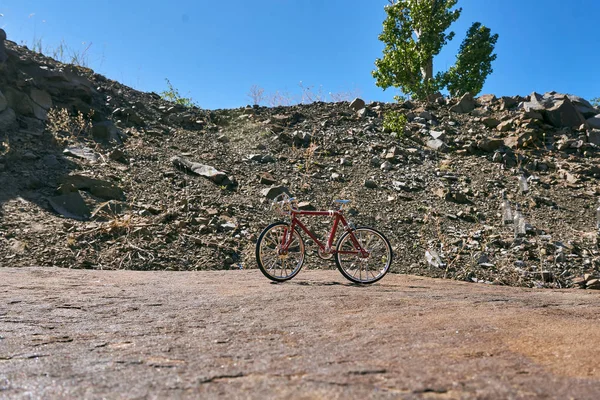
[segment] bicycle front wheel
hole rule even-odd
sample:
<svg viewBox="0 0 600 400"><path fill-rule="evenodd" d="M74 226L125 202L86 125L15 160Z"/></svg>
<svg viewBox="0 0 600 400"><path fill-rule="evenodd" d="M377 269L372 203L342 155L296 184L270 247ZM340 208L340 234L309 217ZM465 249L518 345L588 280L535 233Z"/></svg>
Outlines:
<svg viewBox="0 0 600 400"><path fill-rule="evenodd" d="M353 282L364 284L371 284L381 279L388 271L392 262L393 254L390 243L385 236L373 228L365 227L361 227L346 233L339 239L337 246L335 259L338 269L344 277ZM361 248L365 253L360 252Z"/></svg>
<svg viewBox="0 0 600 400"><path fill-rule="evenodd" d="M305 247L301 236L296 230L290 232L290 225L283 222L277 222L268 226L259 236L256 247L256 258L260 271L268 278L277 282L282 282L293 278L300 270L304 262L305 254ZM291 233L292 239L290 244L287 249L283 249L283 245L284 235L288 241Z"/></svg>

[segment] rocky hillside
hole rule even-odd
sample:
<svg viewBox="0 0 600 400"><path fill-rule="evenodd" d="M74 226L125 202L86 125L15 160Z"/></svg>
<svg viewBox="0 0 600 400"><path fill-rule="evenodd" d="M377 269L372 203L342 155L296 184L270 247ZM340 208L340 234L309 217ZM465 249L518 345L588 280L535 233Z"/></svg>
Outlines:
<svg viewBox="0 0 600 400"><path fill-rule="evenodd" d="M334 197L353 200L349 218L358 225L373 225L389 236L396 254L393 272L511 285L561 287L576 285L600 288L594 274L600 264L596 241L596 211L599 193L600 111L582 98L555 93L497 98L491 95L399 104L325 103L272 108L258 107L210 111L173 105L153 93L141 93L84 68L65 65L6 41L0 49L0 263L4 266L58 266L70 268L172 270L255 268L253 249L258 234L274 217L269 210L270 197L286 189L303 201L302 207L327 208ZM393 111L405 115L408 121L403 132L385 132L382 118ZM524 219L521 224L504 224L501 207L503 191L513 214L518 203ZM312 245L306 268L328 268L334 265L319 259ZM324 236L328 219L311 221L311 226Z"/></svg>

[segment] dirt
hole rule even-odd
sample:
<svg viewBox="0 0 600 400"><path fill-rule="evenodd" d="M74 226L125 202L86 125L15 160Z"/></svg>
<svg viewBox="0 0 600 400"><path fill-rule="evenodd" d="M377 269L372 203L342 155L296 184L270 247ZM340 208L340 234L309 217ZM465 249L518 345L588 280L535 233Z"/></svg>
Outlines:
<svg viewBox="0 0 600 400"><path fill-rule="evenodd" d="M600 391L600 369L595 348L600 339L600 294L591 291L514 288L391 274L373 286L351 285L336 270L302 271L293 281L273 285L256 270L184 272L97 271L50 268L1 268L0 279L0 398L301 398L510 399L553 398L595 399Z"/></svg>

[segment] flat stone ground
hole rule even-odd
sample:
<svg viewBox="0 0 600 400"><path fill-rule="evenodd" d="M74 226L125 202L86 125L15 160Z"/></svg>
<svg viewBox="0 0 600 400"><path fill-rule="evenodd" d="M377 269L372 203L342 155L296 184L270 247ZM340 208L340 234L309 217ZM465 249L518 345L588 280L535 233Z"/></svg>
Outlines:
<svg viewBox="0 0 600 400"><path fill-rule="evenodd" d="M337 271L302 271L295 279L284 284L272 284L257 270L214 272L156 272L98 271L31 268L24 269L0 268L0 398L296 398L507 399L554 398L599 399L600 390L600 293L577 290L537 290L490 286L391 274L373 286L350 285Z"/></svg>

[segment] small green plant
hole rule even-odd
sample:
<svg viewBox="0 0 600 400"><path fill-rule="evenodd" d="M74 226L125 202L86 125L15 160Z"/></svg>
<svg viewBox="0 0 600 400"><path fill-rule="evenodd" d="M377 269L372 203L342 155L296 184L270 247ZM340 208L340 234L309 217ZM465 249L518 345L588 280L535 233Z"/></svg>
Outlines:
<svg viewBox="0 0 600 400"><path fill-rule="evenodd" d="M186 98L181 96L178 90L171 83L169 79L165 79L167 83L168 89L160 93L160 96L165 100L187 107L198 107L198 105L194 102L192 98Z"/></svg>
<svg viewBox="0 0 600 400"><path fill-rule="evenodd" d="M405 126L406 128L407 119L405 115L399 112L392 111L385 114L383 123L383 127L385 132L395 132L397 138L404 136Z"/></svg>
<svg viewBox="0 0 600 400"><path fill-rule="evenodd" d="M591 99L591 104L595 107L600 108L600 97L595 98Z"/></svg>

